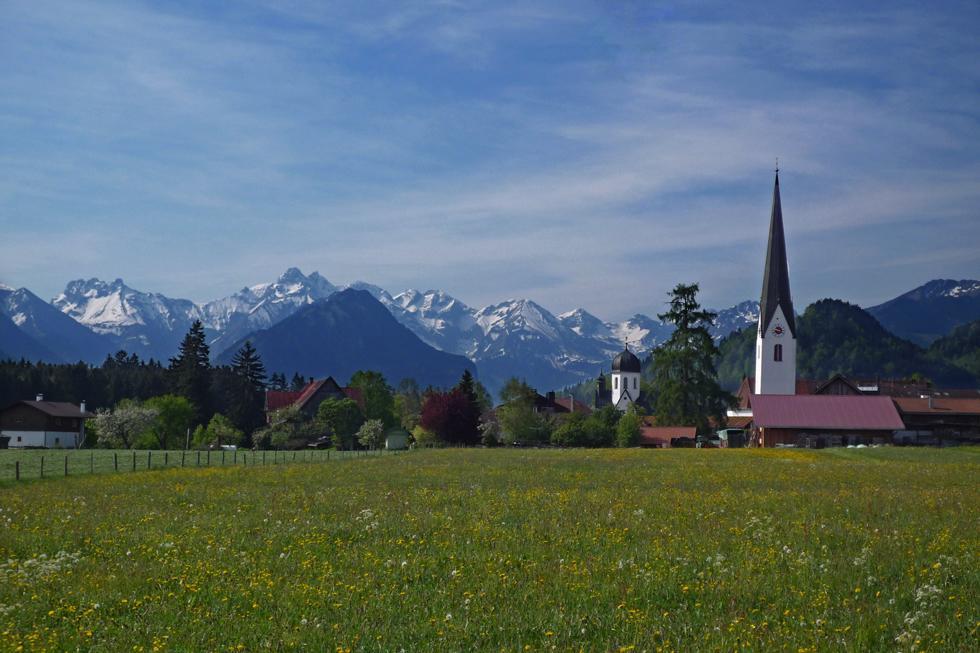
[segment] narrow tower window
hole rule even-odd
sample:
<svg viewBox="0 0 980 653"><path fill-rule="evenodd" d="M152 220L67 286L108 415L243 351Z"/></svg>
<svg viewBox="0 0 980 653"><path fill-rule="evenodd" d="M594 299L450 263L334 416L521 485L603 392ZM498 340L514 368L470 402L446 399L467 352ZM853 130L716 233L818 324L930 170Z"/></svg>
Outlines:
<svg viewBox="0 0 980 653"><path fill-rule="evenodd" d="M779 362L783 361L783 353L781 344L776 344L774 347L774 361Z"/></svg>
<svg viewBox="0 0 980 653"><path fill-rule="evenodd" d="M613 385L614 389L618 389L618 377L613 376Z"/></svg>

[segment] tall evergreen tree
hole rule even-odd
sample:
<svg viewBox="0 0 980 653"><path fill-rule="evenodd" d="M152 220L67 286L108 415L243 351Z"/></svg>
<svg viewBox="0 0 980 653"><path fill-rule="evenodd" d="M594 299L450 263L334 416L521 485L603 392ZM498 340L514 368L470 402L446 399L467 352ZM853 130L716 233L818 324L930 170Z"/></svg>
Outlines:
<svg viewBox="0 0 980 653"><path fill-rule="evenodd" d="M247 339L243 346L235 355L232 362L232 371L237 381L234 395L231 399L229 408L230 416L235 425L249 434L263 423L264 394L266 375L266 370L257 351Z"/></svg>
<svg viewBox="0 0 980 653"><path fill-rule="evenodd" d="M179 348L178 355L170 360L171 383L175 392L191 401L195 409L195 424L205 424L211 414L210 382L211 370L208 346L202 323L196 319L185 336Z"/></svg>
<svg viewBox="0 0 980 653"><path fill-rule="evenodd" d="M701 432L707 431L710 417L722 422L725 410L733 398L718 385L715 363L719 352L709 331L717 314L701 309L697 300L698 284L679 284L670 293L669 310L657 317L675 326L674 332L666 342L654 352L654 385L656 392L656 413L659 424L680 425L696 425Z"/></svg>
<svg viewBox="0 0 980 653"><path fill-rule="evenodd" d="M463 374L460 381L456 387L466 399L468 407L460 417L456 426L460 431L457 436L460 441L467 443L477 443L480 437L479 426L480 416L482 412L480 398L477 392L477 383L468 368Z"/></svg>

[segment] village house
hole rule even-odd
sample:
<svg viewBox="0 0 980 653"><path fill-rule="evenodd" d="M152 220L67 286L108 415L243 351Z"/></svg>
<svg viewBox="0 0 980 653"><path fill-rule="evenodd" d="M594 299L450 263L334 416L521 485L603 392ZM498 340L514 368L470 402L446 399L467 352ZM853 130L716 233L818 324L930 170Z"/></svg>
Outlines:
<svg viewBox="0 0 980 653"><path fill-rule="evenodd" d="M85 420L93 418L94 414L87 412L84 401L80 405L64 402L45 401L43 395L38 394L34 401L27 400L17 401L0 411L0 448L5 444L10 448L77 448L84 440Z"/></svg>
<svg viewBox="0 0 980 653"><path fill-rule="evenodd" d="M327 399L352 399L364 411L363 398L358 388L342 387L331 377L319 380L311 380L301 391L285 391L267 390L265 397L265 410L267 422L271 422L271 416L275 411L290 407L296 407L306 418L311 419L315 417L320 404Z"/></svg>

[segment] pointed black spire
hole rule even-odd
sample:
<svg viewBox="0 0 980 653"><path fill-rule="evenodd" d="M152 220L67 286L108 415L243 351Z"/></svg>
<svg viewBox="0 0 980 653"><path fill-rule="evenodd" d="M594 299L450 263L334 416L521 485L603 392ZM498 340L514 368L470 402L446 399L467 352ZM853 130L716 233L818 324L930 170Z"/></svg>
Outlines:
<svg viewBox="0 0 980 653"><path fill-rule="evenodd" d="M791 300L785 242L779 188L778 169L777 167L774 188L769 236L760 306L760 330L764 337L770 322L776 311L777 306L781 307L791 334L796 338L795 325L795 314Z"/></svg>

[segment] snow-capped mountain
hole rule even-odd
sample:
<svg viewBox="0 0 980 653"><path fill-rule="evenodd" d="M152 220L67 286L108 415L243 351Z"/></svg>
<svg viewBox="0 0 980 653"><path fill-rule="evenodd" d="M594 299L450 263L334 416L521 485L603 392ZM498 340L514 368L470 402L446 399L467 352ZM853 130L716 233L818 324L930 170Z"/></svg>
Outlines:
<svg viewBox="0 0 980 653"><path fill-rule="evenodd" d="M147 293L128 287L121 278L109 283L94 278L87 280L81 279L69 282L64 291L50 302L54 307L96 333L111 336L116 348L165 361L175 354L179 342L194 321L203 318L202 308L190 300L170 298L158 293Z"/></svg>
<svg viewBox="0 0 980 653"><path fill-rule="evenodd" d="M936 279L886 302L866 309L887 329L899 336L925 346L962 324L980 319L980 280L962 280Z"/></svg>
<svg viewBox="0 0 980 653"><path fill-rule="evenodd" d="M474 310L459 300L445 292L436 290L428 290L423 292L416 290L407 290L386 301L384 298L379 298L399 321L406 326L425 342L441 350L470 356L483 334L482 327L477 323Z"/></svg>
<svg viewBox="0 0 980 653"><path fill-rule="evenodd" d="M630 349L639 354L649 352L669 336L672 331L670 326L660 321L638 313L627 320L618 323L604 322L581 308L559 315L559 319L567 326L580 335L598 340L604 343L608 352L614 354L622 350L625 344L629 343Z"/></svg>
<svg viewBox="0 0 980 653"><path fill-rule="evenodd" d="M38 345L29 349L28 354L50 362L72 362L83 361L93 363L101 362L113 349L114 344L108 337L95 333L66 315L25 288L15 290L7 285L0 289L0 313L6 316L19 330ZM20 350L11 344L10 350Z"/></svg>
<svg viewBox="0 0 980 653"><path fill-rule="evenodd" d="M605 342L579 334L537 303L526 299L519 299L488 306L476 312L475 319L483 334L470 355L480 370L481 378L491 388L499 388L510 376L516 376L539 388L555 388L592 377L608 364L608 347Z"/></svg>
<svg viewBox="0 0 980 653"><path fill-rule="evenodd" d="M713 336L716 341L734 332L739 331L748 326L757 325L759 318L759 301L747 300L732 307L715 311L717 314L714 326L711 330Z"/></svg>
<svg viewBox="0 0 980 653"><path fill-rule="evenodd" d="M206 303L202 306L203 322L206 328L214 333L209 343L216 354L248 334L271 327L291 315L301 307L328 297L339 289L317 272L313 272L307 277L297 268L289 268L275 282L260 284L244 288L233 295Z"/></svg>

